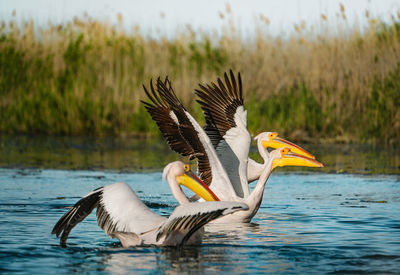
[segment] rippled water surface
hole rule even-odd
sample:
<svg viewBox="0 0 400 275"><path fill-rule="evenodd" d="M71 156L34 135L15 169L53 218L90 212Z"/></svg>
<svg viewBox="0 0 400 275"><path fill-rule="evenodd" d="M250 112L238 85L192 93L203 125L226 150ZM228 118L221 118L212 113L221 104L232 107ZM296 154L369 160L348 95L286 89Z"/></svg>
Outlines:
<svg viewBox="0 0 400 275"><path fill-rule="evenodd" d="M40 274L101 273L266 273L296 274L347 273L400 273L400 160L399 151L392 148L377 148L360 145L304 145L326 165L323 169L298 169L294 171L286 168L278 168L268 181L262 206L251 224L207 225L203 244L199 246L178 248L140 247L125 249L115 240L109 239L97 225L94 212L71 232L67 248L60 247L58 238L50 234L55 223L78 199L95 188L119 181L127 182L148 206L161 215L168 216L177 204L170 192L168 185L160 180L162 167L169 162L180 158L169 150L165 143L159 140L59 138L0 137L0 273Z"/></svg>
<svg viewBox="0 0 400 275"><path fill-rule="evenodd" d="M211 225L207 227L203 245L194 247L174 248L143 247L123 249L117 241L108 238L96 223L95 215L92 214L71 232L68 248L62 248L55 237L49 231L70 205L74 204L80 197L97 187L119 181L127 182L147 205L161 215L168 215L176 205L167 184L161 182L161 173L117 173L113 172L23 169L4 169L0 170L0 272L15 271L28 274L81 273L89 272L114 273L171 271L184 272L243 272L306 273L310 272L339 273L368 272L377 273L397 273L400 269L400 184L398 176L368 176L356 175L279 173L271 176L265 191L265 197L260 210L251 224Z"/></svg>

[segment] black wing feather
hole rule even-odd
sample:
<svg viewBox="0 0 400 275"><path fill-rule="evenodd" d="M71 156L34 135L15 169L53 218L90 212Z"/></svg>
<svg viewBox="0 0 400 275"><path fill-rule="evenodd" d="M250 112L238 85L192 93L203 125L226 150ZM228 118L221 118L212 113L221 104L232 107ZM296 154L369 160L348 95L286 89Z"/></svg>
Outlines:
<svg viewBox="0 0 400 275"><path fill-rule="evenodd" d="M57 238L61 234L60 244L65 247L68 236L70 232L75 226L89 215L93 210L93 209L97 207L100 201L103 189L102 187L95 190L89 194L78 201L69 211L64 214L54 227L51 233L56 234Z"/></svg>
<svg viewBox="0 0 400 275"><path fill-rule="evenodd" d="M199 84L200 89L195 89L195 93L200 99L196 101L199 102L205 118L206 124L204 128L209 135L209 133L213 137L212 141L214 145L218 144L218 138L222 138L228 130L236 126L234 119L234 116L238 107L244 105L243 100L242 83L240 73L238 73L238 84L236 81L235 76L230 69L230 74L224 73L224 83L219 77L217 80L218 85L212 82L211 85L205 85ZM215 135L215 131L219 131L219 136Z"/></svg>
<svg viewBox="0 0 400 275"><path fill-rule="evenodd" d="M164 137L172 149L183 156L187 156L198 159L198 171L199 177L203 180L205 184L210 185L212 180L212 176L210 164L203 145L200 140L197 132L192 124L186 114L186 110L177 97L167 76L164 82L158 77L155 90L151 81L150 87L153 94L151 97L145 88L145 92L153 104L142 101L145 105L145 107L157 124ZM177 123L171 116L171 110L179 122Z"/></svg>
<svg viewBox="0 0 400 275"><path fill-rule="evenodd" d="M184 156L189 156L195 153L194 151L184 138L181 136L180 131L178 126L175 122L170 115L171 109L155 90L151 79L150 83L151 95L148 91L144 85L143 87L145 92L149 99L150 99L151 103L143 101L141 101L145 106L146 110L148 111L152 118L156 123L167 142L172 150ZM168 85L167 82L169 83L168 78L165 85Z"/></svg>
<svg viewBox="0 0 400 275"><path fill-rule="evenodd" d="M176 218L169 223L168 225L158 232L156 239L158 241L164 235L166 240L170 235L176 231L184 230L188 230L188 231L181 241L180 245L184 245L196 231L211 221L216 219L224 215L224 211L228 208L221 208L213 211L202 213L197 213L193 215L184 216Z"/></svg>

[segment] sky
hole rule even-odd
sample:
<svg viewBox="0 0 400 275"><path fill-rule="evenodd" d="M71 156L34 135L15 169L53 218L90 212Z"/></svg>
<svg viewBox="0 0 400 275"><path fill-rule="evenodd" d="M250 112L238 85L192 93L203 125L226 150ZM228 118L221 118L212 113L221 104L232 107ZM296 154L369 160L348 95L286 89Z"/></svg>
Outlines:
<svg viewBox="0 0 400 275"><path fill-rule="evenodd" d="M181 0L59 0L0 0L0 19L5 22L12 19L23 20L33 19L37 25L46 25L48 21L58 24L71 20L75 16L81 16L86 12L90 17L108 21L116 24L118 13L122 14L124 26L128 29L135 25L139 25L142 31L156 31L169 34L189 24L195 29L212 30L218 29L226 23L227 17L221 18L220 13L226 14L226 4L229 3L235 22L243 31L254 29L255 20L262 14L270 20L269 30L273 33L293 30L293 26L304 20L308 25L320 21L321 14L325 14L330 22L335 22L336 15L339 11L339 2L344 5L349 23L357 21L362 24L366 24L365 10L369 10L371 15L382 19L387 22L400 11L400 0L344 0L340 1L332 0L242 0L203 0L199 1ZM14 10L16 15L12 16Z"/></svg>

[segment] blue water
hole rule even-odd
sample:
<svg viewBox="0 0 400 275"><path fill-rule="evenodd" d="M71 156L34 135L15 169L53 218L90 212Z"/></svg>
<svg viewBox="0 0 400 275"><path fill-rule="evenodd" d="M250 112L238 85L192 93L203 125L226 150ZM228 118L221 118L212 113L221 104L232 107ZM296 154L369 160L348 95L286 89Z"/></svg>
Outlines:
<svg viewBox="0 0 400 275"><path fill-rule="evenodd" d="M60 247L58 238L50 234L55 223L66 211L65 207L72 205L82 196L95 188L118 181L127 182L147 205L160 215L168 215L176 205L167 184L161 182L161 171L156 173L127 173L61 170L7 169L2 168L0 174L0 273L16 272L22 274L109 273L212 273L230 272L239 273L271 273L292 274L319 273L400 273L400 180L398 176L369 176L346 174L321 174L275 173L269 179L261 207L251 224L217 225L207 225L203 244L199 246L178 248L140 247L125 249L115 240L109 239L97 225L94 213L71 232L67 248Z"/></svg>

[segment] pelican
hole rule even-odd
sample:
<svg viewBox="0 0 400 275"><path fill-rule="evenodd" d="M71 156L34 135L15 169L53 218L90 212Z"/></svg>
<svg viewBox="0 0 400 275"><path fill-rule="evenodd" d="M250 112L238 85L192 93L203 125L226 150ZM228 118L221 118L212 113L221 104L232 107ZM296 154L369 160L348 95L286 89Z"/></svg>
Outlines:
<svg viewBox="0 0 400 275"><path fill-rule="evenodd" d="M238 85L231 70L230 79L225 72L225 84L218 78L219 87L213 83L206 86L199 84L201 90L195 90L205 117L206 123L204 130L214 147L221 162L227 173L236 194L242 197L249 196L247 184L259 178L263 167L268 157L268 152L261 154L261 145L265 148L278 148L289 147L293 153L302 155L311 159L316 159L313 155L302 148L286 140L279 138L276 132L263 132L256 136L258 150L264 159L264 164L260 164L248 157L251 139L247 127L247 111L244 109L242 87L240 73L238 75ZM198 158L202 156L194 152L187 140L191 140L193 134L186 130L183 135L178 120L175 114L165 100L156 93L151 81L151 95L147 90L145 86L143 86L146 93L153 104L142 101L155 122L166 139L171 149L184 156L198 159L200 164L198 169L200 177L206 184L210 184L209 173L205 173L209 167L204 167L204 161ZM167 93L173 92L170 82L167 77L163 84L159 78L157 82L157 90L167 90ZM302 166L322 167L311 161L307 163L303 162ZM300 165L287 162L282 162L281 166Z"/></svg>
<svg viewBox="0 0 400 275"><path fill-rule="evenodd" d="M206 128L207 134L191 115L185 109L173 91L170 81L166 78L164 82L158 79L155 90L151 80L150 87L151 94L144 85L145 92L152 103L142 101L163 134L171 148L185 156L198 159L198 173L200 177L210 188L220 200L242 202L248 204L250 210L232 214L228 221L249 222L256 213L261 203L265 184L273 168L284 165L284 159L291 158L290 163L297 165L307 164L317 166L322 165L313 159L291 152L289 148L278 149L270 153L267 161L263 164L265 168L259 176L259 180L251 193L249 192L247 176L247 161L250 142L250 135L245 127L238 127L236 132L248 132L244 136L240 134L235 136L240 140L239 145L247 140L247 147L241 151L241 157L237 157L230 146L221 137L215 125ZM246 120L236 116L234 122L245 124ZM220 140L222 145L215 148L213 140ZM231 167L223 165L223 161L230 162ZM227 131L227 134L235 135L235 131ZM229 153L218 154L223 149ZM261 148L266 155L268 151L265 148ZM277 158L281 160L281 163L277 162ZM233 144L235 141L232 136Z"/></svg>
<svg viewBox="0 0 400 275"><path fill-rule="evenodd" d="M201 243L204 230L202 226L215 219L241 210L245 211L249 208L246 204L238 202L229 202L211 201L218 200L214 193L191 173L188 165L180 161L176 161L167 165L163 172L163 179L166 178L174 196L180 204L167 219L153 212L139 199L131 188L125 183L116 183L96 189L82 198L67 212L61 218L54 227L52 231L57 237L61 234L60 244L66 247L66 241L71 230L91 213L93 209L97 207L97 220L99 225L109 237L119 239L123 247L143 245L178 246L188 244L192 245ZM207 202L191 204L179 185L183 185L194 191L199 195L206 198Z"/></svg>
<svg viewBox="0 0 400 275"><path fill-rule="evenodd" d="M241 76L238 72L238 84L231 69L230 71L230 77L224 72L224 78L225 84L219 77L216 84L212 82L211 85L205 84L199 84L199 89L195 89L195 93L199 98L197 101L200 105L204 115L206 123L204 127L218 153L221 161L226 169L232 181L232 175L237 178L235 174L240 173L244 174L245 165L247 168L247 182L249 183L259 178L269 157L269 152L262 149L264 148L274 148L274 149L286 147L290 148L292 152L315 160L314 156L299 146L293 143L278 137L277 132L263 132L259 134L254 138L257 142L257 148L264 161L264 164L259 163L248 157L248 153L250 144L249 133L247 129L247 112L244 106ZM293 162L294 158L287 158L281 161L280 166L299 166L300 162ZM321 163L316 162L310 161L301 163L301 166L317 167L321 167ZM242 190L246 191L246 181L242 180ZM239 169L236 167L239 162Z"/></svg>

